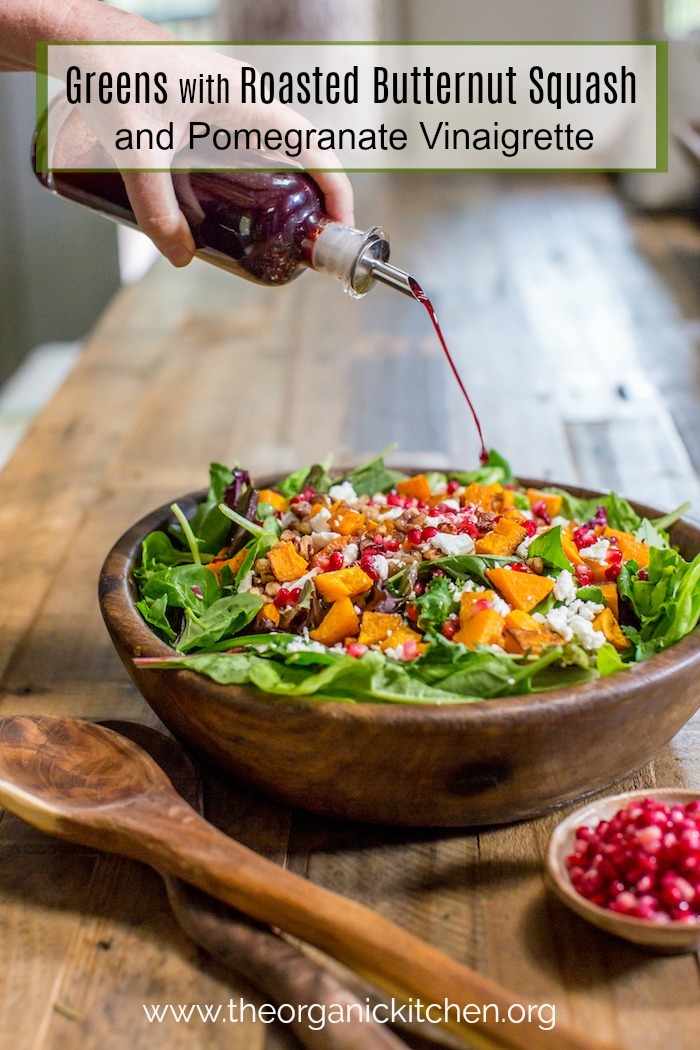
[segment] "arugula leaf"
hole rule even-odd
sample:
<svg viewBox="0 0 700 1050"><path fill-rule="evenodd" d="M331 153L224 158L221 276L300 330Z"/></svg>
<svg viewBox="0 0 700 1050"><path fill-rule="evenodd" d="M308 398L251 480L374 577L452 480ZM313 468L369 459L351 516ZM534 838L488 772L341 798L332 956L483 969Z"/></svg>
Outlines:
<svg viewBox="0 0 700 1050"><path fill-rule="evenodd" d="M141 551L141 563L134 573L135 577L140 580L144 580L154 573L162 568L191 563L192 557L191 552L175 548L169 536L161 531L154 531L143 540Z"/></svg>
<svg viewBox="0 0 700 1050"><path fill-rule="evenodd" d="M281 495L288 499L302 490L305 486L306 479L312 468L308 466L297 470L289 474L280 482L276 486Z"/></svg>
<svg viewBox="0 0 700 1050"><path fill-rule="evenodd" d="M190 652L194 647L202 648L218 641L225 635L234 635L252 621L264 604L264 597L244 592L219 598L201 612L196 612L191 608L185 608L185 627L174 648L181 652Z"/></svg>
<svg viewBox="0 0 700 1050"><path fill-rule="evenodd" d="M256 540L248 547L246 555L236 575L235 582L236 589L252 568L256 560L265 556L278 540L279 532L279 524L276 518L268 517L263 520L262 531Z"/></svg>
<svg viewBox="0 0 700 1050"><path fill-rule="evenodd" d="M417 564L419 577L424 577L436 569L441 569L456 580L474 579L490 588L491 584L485 574L486 570L514 562L520 559L509 556L486 555L454 555ZM389 582L394 583L402 573L396 573Z"/></svg>
<svg viewBox="0 0 700 1050"><path fill-rule="evenodd" d="M455 605L454 590L450 585L445 577L437 577L430 581L423 594L415 598L413 602L418 611L417 626L424 631L434 628L439 629L448 617Z"/></svg>
<svg viewBox="0 0 700 1050"><path fill-rule="evenodd" d="M498 483L505 485L515 484L516 480L509 464L497 451L491 450L486 464L470 472L450 472L449 476L451 480L455 480L465 486L474 483L486 486Z"/></svg>
<svg viewBox="0 0 700 1050"><path fill-rule="evenodd" d="M558 525L537 536L528 547L528 557L540 557L546 565L573 573L573 567L563 551L561 539L562 527Z"/></svg>
<svg viewBox="0 0 700 1050"><path fill-rule="evenodd" d="M669 540L667 535L661 531L649 520L642 518L639 526L634 530L634 536L651 547L655 547L666 550L669 546Z"/></svg>

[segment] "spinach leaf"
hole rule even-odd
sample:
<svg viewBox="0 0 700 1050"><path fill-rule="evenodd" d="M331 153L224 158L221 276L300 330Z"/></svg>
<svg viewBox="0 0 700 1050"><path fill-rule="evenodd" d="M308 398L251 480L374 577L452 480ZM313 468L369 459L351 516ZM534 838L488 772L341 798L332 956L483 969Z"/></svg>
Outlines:
<svg viewBox="0 0 700 1050"><path fill-rule="evenodd" d="M235 586L237 588L246 575L251 571L256 560L265 556L278 540L279 530L279 523L275 517L266 517L264 521L257 539L248 547L246 556L236 575Z"/></svg>
<svg viewBox="0 0 700 1050"><path fill-rule="evenodd" d="M631 506L629 502L615 493L612 493L599 501L606 509L609 527L622 531L633 533L642 524L642 518Z"/></svg>
<svg viewBox="0 0 700 1050"><path fill-rule="evenodd" d="M203 648L220 640L224 635L229 636L234 635L252 621L264 604L263 596L246 593L231 595L219 598L199 613L189 607L185 609L185 627L174 648L181 652L190 652L194 647Z"/></svg>
<svg viewBox="0 0 700 1050"><path fill-rule="evenodd" d="M332 456L328 456L323 462L302 468L287 475L276 487L286 499L296 495L306 487L311 485L318 493L326 494L334 482L329 473Z"/></svg>
<svg viewBox="0 0 700 1050"><path fill-rule="evenodd" d="M497 451L490 450L486 464L470 472L450 472L449 478L456 481L465 486L474 483L486 486L493 484L511 485L517 483L509 464Z"/></svg>
<svg viewBox="0 0 700 1050"><path fill-rule="evenodd" d="M196 611L200 611L221 597L221 589L214 573L204 567L191 564L165 568L152 574L141 587L142 598L155 600L164 596L169 606Z"/></svg>
<svg viewBox="0 0 700 1050"><path fill-rule="evenodd" d="M168 602L167 597L164 593L158 599L143 599L135 603L137 608L147 623L148 623L169 640L175 639L176 634L169 622L166 614Z"/></svg>
<svg viewBox="0 0 700 1050"><path fill-rule="evenodd" d="M587 586L576 589L576 597L583 601L588 601L605 606L607 602L600 587L594 586Z"/></svg>
<svg viewBox="0 0 700 1050"><path fill-rule="evenodd" d="M597 670L602 677L615 673L619 671L628 669L629 665L624 662L615 648L609 642L605 642L597 652Z"/></svg>
<svg viewBox="0 0 700 1050"><path fill-rule="evenodd" d="M357 468L342 476L342 481L350 482L358 496L363 495L371 496L377 493L390 491L399 482L407 478L406 474L387 467L384 463L384 456L389 449Z"/></svg>
<svg viewBox="0 0 700 1050"><path fill-rule="evenodd" d="M535 538L529 546L528 551L528 557L540 557L546 565L573 573L573 567L564 553L561 540L561 525L548 530Z"/></svg>
<svg viewBox="0 0 700 1050"><path fill-rule="evenodd" d="M205 498L198 506L194 515L190 520L190 525L202 551L213 554L218 552L225 543L230 529L230 523L221 513L218 505L223 501L227 489L234 481L234 472L219 463L211 463L210 468L210 483L208 492ZM173 525L169 531L179 538L183 537L180 525Z"/></svg>
<svg viewBox="0 0 700 1050"><path fill-rule="evenodd" d="M141 565L134 572L135 577L140 580L144 580L160 569L192 562L191 552L175 548L168 535L161 531L154 531L145 538L142 543Z"/></svg>
<svg viewBox="0 0 700 1050"><path fill-rule="evenodd" d="M676 551L651 548L647 580L640 579L634 572L637 566L630 562L624 567L618 579L619 590L631 603L640 623L637 640L637 658L642 659L654 652L667 648L692 631L697 625L700 618L700 554L690 563L684 561Z"/></svg>

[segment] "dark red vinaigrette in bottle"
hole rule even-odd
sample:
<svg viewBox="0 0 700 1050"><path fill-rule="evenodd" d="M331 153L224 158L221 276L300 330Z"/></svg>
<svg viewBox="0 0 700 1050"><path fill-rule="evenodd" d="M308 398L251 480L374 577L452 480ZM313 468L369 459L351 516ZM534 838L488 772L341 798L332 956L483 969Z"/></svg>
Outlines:
<svg viewBox="0 0 700 1050"><path fill-rule="evenodd" d="M483 464L488 458L480 422L448 348L431 302L415 278L389 264L389 243L382 228L361 231L328 218L321 191L311 177L297 170L262 172L243 169L235 171L173 171L173 182L178 202L192 230L199 257L251 281L269 286L285 285L308 267L341 279L346 293L359 299L379 280L421 303L427 311L451 369L473 417L481 444L480 459ZM54 101L58 128L49 173L36 172L40 181L48 190L130 226L137 227L121 175L111 167L113 163L64 96Z"/></svg>

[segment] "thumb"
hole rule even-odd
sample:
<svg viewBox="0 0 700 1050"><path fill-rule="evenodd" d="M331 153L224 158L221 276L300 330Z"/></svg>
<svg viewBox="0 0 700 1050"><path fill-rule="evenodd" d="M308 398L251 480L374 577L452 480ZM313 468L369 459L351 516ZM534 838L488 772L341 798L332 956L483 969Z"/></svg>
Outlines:
<svg viewBox="0 0 700 1050"><path fill-rule="evenodd" d="M154 243L158 249L174 266L181 267L187 265L191 260L196 248L194 240L186 219L179 206L175 193L171 173L165 172L126 171L122 176L130 203L139 227Z"/></svg>

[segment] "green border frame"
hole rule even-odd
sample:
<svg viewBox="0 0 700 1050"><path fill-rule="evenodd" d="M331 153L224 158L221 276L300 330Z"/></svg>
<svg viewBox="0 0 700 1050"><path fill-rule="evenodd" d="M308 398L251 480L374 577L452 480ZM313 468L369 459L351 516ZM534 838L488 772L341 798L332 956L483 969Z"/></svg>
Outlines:
<svg viewBox="0 0 700 1050"><path fill-rule="evenodd" d="M335 172L342 170L358 174L384 172L449 174L470 173L570 173L574 174L619 173L668 173L669 143L668 41L365 41L175 41L89 41L96 46L195 46L200 47L263 46L271 47L322 46L464 46L637 46L654 48L656 60L656 166L642 168L508 167L392 168L388 167L336 168L312 169L316 171ZM48 47L73 46L86 42L76 41L49 42L42 41L36 43L36 116L35 169L38 174L49 174L47 113L49 105ZM168 168L123 169L162 172L172 170ZM241 169L220 167L214 170L231 173ZM79 169L100 173L113 169ZM264 171L279 170L278 168L258 168L249 170ZM191 168L191 171L210 170Z"/></svg>

